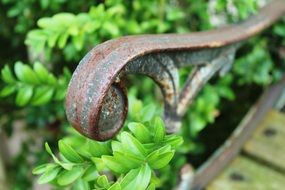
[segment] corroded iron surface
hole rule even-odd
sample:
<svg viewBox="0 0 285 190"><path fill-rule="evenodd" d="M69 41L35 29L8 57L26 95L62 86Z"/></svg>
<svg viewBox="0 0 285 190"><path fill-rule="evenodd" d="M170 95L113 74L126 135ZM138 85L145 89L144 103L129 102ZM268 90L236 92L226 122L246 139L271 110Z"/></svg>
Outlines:
<svg viewBox="0 0 285 190"><path fill-rule="evenodd" d="M164 117L166 121L168 132L174 132L179 129L180 119L184 114L196 95L202 87L216 72L225 70L233 62L236 49L240 46L241 42L261 31L269 26L283 15L285 11L285 1L281 0L275 0L262 9L259 14L250 18L246 21L240 24L224 28L211 31L188 34L171 34L130 36L108 41L93 48L81 61L73 75L69 85L66 100L66 112L69 122L81 133L90 138L103 141L112 138L120 129L123 125L127 112L127 101L126 92L123 86L122 76L131 73L138 73L146 75L154 80L159 86L164 96L165 104L165 112ZM178 68L193 66L193 71L189 76L188 80L181 93L178 90Z"/></svg>

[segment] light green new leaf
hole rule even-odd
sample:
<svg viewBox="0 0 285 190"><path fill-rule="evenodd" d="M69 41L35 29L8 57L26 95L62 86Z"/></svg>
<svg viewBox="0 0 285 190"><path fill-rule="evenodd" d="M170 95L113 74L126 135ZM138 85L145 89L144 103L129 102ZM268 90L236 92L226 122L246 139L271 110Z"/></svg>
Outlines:
<svg viewBox="0 0 285 190"><path fill-rule="evenodd" d="M121 190L121 187L119 183L117 182L113 184L108 190Z"/></svg>
<svg viewBox="0 0 285 190"><path fill-rule="evenodd" d="M25 86L21 87L18 91L16 98L16 104L20 106L23 106L27 104L30 100L33 94L33 88L30 86Z"/></svg>
<svg viewBox="0 0 285 190"><path fill-rule="evenodd" d="M72 188L72 190L90 190L90 188L88 182L80 178L77 180L76 180Z"/></svg>
<svg viewBox="0 0 285 190"><path fill-rule="evenodd" d="M181 145L182 145L183 141L183 138L179 136L175 135L169 135L165 136L165 137L163 142L167 144L171 145L172 148L176 148Z"/></svg>
<svg viewBox="0 0 285 190"><path fill-rule="evenodd" d="M99 186L104 188L107 189L111 186L110 185L106 176L107 175L102 175L98 177L97 182L97 183Z"/></svg>
<svg viewBox="0 0 285 190"><path fill-rule="evenodd" d="M151 103L150 105L143 107L140 112L141 118L141 119L143 122L150 121L151 121L155 114L156 108L156 106L152 104Z"/></svg>
<svg viewBox="0 0 285 190"><path fill-rule="evenodd" d="M140 168L131 170L122 180L121 182L121 186L122 190L129 190L133 189L140 190L145 190L149 184L151 176L151 170L149 166L145 164L146 165L141 166Z"/></svg>
<svg viewBox="0 0 285 190"><path fill-rule="evenodd" d="M9 84L12 84L16 82L16 80L11 71L8 65L5 65L3 69L1 70L1 74L3 81L4 81Z"/></svg>
<svg viewBox="0 0 285 190"><path fill-rule="evenodd" d="M100 142L88 140L87 143L88 149L91 155L95 157L99 157L103 155L109 155L111 154L110 143L108 142Z"/></svg>
<svg viewBox="0 0 285 190"><path fill-rule="evenodd" d="M154 183L150 183L150 185L148 186L146 190L155 190L156 188L156 187Z"/></svg>
<svg viewBox="0 0 285 190"><path fill-rule="evenodd" d="M54 89L50 87L40 87L36 88L33 96L31 101L32 105L36 105L34 106L46 104L48 102L52 99L54 91Z"/></svg>
<svg viewBox="0 0 285 190"><path fill-rule="evenodd" d="M46 82L48 77L49 73L46 69L41 63L37 62L35 62L33 66L34 71L37 76L41 82Z"/></svg>
<svg viewBox="0 0 285 190"><path fill-rule="evenodd" d="M67 144L62 140L61 139L58 143L59 150L60 152L65 158L71 162L78 163L80 163L84 161L82 157L70 146Z"/></svg>
<svg viewBox="0 0 285 190"><path fill-rule="evenodd" d="M83 180L88 181L92 181L96 179L99 175L95 165L93 165L93 164L89 166L84 173L82 177Z"/></svg>
<svg viewBox="0 0 285 190"><path fill-rule="evenodd" d="M149 162L151 168L154 169L159 169L164 167L170 162L174 155L174 151L170 151L172 152L168 152L160 154L159 155L156 159L153 159L153 160Z"/></svg>
<svg viewBox="0 0 285 190"><path fill-rule="evenodd" d="M58 173L60 172L61 168L57 167L55 168L50 168L44 172L38 180L38 183L41 184L47 183L50 182L56 178Z"/></svg>
<svg viewBox="0 0 285 190"><path fill-rule="evenodd" d="M162 141L164 139L165 133L165 128L163 120L160 117L156 117L154 121L154 142L158 142L157 143Z"/></svg>
<svg viewBox="0 0 285 190"><path fill-rule="evenodd" d="M14 92L16 91L16 86L11 85L7 85L9 86L6 86L1 90L0 95L1 97L5 97L10 95Z"/></svg>
<svg viewBox="0 0 285 190"><path fill-rule="evenodd" d="M135 122L132 122L128 124L128 127L130 130L138 140L142 143L147 143L151 142L151 135L149 131L143 124Z"/></svg>
<svg viewBox="0 0 285 190"><path fill-rule="evenodd" d="M32 170L32 173L36 175L41 174L48 170L52 168L54 168L58 167L58 165L54 163L46 163L48 164L43 164L38 166Z"/></svg>
<svg viewBox="0 0 285 190"><path fill-rule="evenodd" d="M99 172L105 170L103 169L107 169L106 168L104 161L100 158L96 157L92 157L91 159L95 165L96 166L96 170Z"/></svg>
<svg viewBox="0 0 285 190"><path fill-rule="evenodd" d="M61 49L63 49L67 42L69 35L66 31L65 33L63 33L60 37L59 35L58 43L58 47Z"/></svg>
<svg viewBox="0 0 285 190"><path fill-rule="evenodd" d="M117 162L121 164L121 165L129 170L136 168L138 168L144 161L143 159L139 159L131 155L120 153L122 152L114 152L114 157Z"/></svg>
<svg viewBox="0 0 285 190"><path fill-rule="evenodd" d="M70 170L66 170L60 173L61 174L57 177L57 181L59 185L64 186L68 185L72 183L82 175L84 171L84 168L80 167L74 167Z"/></svg>
<svg viewBox="0 0 285 190"><path fill-rule="evenodd" d="M60 162L56 156L52 153L51 149L46 141L45 146L45 148L47 152L51 155L55 163L59 165L65 169L67 170L71 170L74 164L70 163L64 163Z"/></svg>
<svg viewBox="0 0 285 190"><path fill-rule="evenodd" d="M112 156L102 156L102 158L101 158L105 165L107 167L114 172L119 174L126 173L128 170L129 169L124 167Z"/></svg>
<svg viewBox="0 0 285 190"><path fill-rule="evenodd" d="M17 62L16 62L14 67L15 73L17 77L19 80L29 84L39 84L39 79L38 79L36 74L35 73L29 66L23 64L23 63L19 61Z"/></svg>
<svg viewBox="0 0 285 190"><path fill-rule="evenodd" d="M146 152L146 151L142 144L135 138L130 134L127 132L122 132L121 136L123 147L124 145L124 150L129 153L133 153L133 154L138 156L145 157L147 153Z"/></svg>

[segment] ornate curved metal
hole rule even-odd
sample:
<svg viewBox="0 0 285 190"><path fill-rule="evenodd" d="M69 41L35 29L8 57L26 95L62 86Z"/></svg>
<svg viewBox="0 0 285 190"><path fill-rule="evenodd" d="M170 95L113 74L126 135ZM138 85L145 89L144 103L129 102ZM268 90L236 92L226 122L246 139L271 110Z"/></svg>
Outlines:
<svg viewBox="0 0 285 190"><path fill-rule="evenodd" d="M275 0L262 9L259 14L250 18L246 21L240 24L224 28L211 31L188 34L171 34L130 36L108 41L95 47L82 59L74 73L70 82L66 99L66 112L69 122L81 133L90 138L103 141L112 138L120 129L123 125L127 112L127 100L126 91L121 80L123 76L132 73L138 73L146 75L154 80L159 86L164 96L165 108L165 112L164 116L168 132L174 132L178 130L180 125L180 119L185 113L189 105L202 87L213 75L219 71L223 71L230 66L234 59L235 52L243 41L261 31L269 26L283 15L285 11L285 4L283 0ZM180 94L178 90L178 69L186 66L195 66L194 70L189 76L188 80Z"/></svg>

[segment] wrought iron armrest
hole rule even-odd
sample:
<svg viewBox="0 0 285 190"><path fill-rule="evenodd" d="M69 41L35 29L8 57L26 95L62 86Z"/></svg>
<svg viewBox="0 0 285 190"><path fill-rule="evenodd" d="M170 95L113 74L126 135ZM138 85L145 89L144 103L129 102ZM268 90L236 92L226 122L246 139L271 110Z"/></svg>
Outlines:
<svg viewBox="0 0 285 190"><path fill-rule="evenodd" d="M180 126L180 121L190 104L206 82L215 74L219 72L223 73L229 69L234 59L236 50L240 47L245 40L265 29L281 17L285 12L285 0L273 0L259 12L260 13L239 24L216 30L189 34L172 34L128 36L113 40L108 41L95 47L82 59L73 75L69 85L66 100L66 110L67 118L74 128L87 137L102 141L113 138L123 125L127 114L127 109L128 105L126 91L123 84L122 77L131 73L136 73L143 74L153 79L161 89L164 99L164 118L166 122L167 131L170 133L177 131ZM188 79L181 92L178 89L179 80L178 73L178 69L183 67L194 66L193 70L189 75Z"/></svg>

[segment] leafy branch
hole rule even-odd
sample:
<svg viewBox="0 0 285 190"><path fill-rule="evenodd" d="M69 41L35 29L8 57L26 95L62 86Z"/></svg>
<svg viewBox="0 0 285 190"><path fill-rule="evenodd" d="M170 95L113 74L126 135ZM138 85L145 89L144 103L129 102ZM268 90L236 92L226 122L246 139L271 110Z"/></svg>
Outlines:
<svg viewBox="0 0 285 190"><path fill-rule="evenodd" d="M86 190L94 188L98 190L125 190L134 188L143 190L146 189L150 190L160 186L161 182L157 176L160 170L167 166L174 156L175 150L181 145L183 141L181 137L174 135L166 135L163 121L158 117L154 117L154 110L150 121L142 123L140 122L129 122L126 129L117 135L117 138L106 142L99 142L90 140L83 137L73 130L71 135L58 142L59 154L60 160L53 154L48 144L45 145L47 152L53 157L53 163L43 164L34 169L33 173L37 175L41 175L39 179L39 183L50 183L57 186L62 187L68 186L74 189L84 189ZM143 110L137 114L147 114ZM146 109L154 109L149 107Z"/></svg>
<svg viewBox="0 0 285 190"><path fill-rule="evenodd" d="M16 104L20 106L24 106L30 104L36 106L45 104L52 100L56 100L59 101L64 99L68 82L70 79L71 75L68 69L64 69L63 75L57 78L44 67L41 63L37 62L33 65L33 68L20 62L16 62L14 66L14 74L12 71L6 64L1 71L1 75L2 79L5 83L5 85L0 92L0 97L5 97L9 96L14 93L17 93L16 98Z"/></svg>

